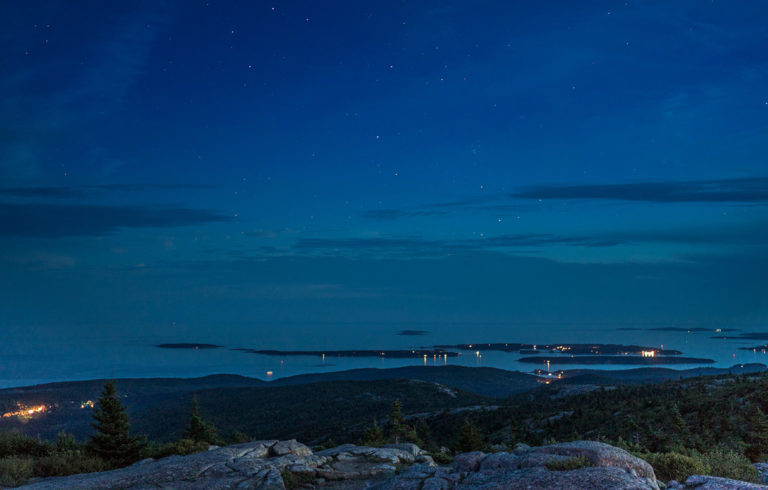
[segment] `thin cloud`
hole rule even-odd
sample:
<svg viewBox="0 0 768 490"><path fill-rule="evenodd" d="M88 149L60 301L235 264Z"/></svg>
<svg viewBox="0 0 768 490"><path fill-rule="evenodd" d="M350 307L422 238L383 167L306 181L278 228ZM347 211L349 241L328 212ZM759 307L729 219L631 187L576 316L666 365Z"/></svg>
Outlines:
<svg viewBox="0 0 768 490"><path fill-rule="evenodd" d="M761 205L768 202L768 177L756 177L739 179L723 179L692 181L643 182L635 183L565 185L550 184L525 187L508 194L497 194L428 204L408 208L368 210L362 214L363 218L379 221L389 221L418 216L442 215L454 212L503 213L530 211L536 209L526 205L511 203L516 200L548 199L577 200L606 200L663 203L738 203L748 205Z"/></svg>
<svg viewBox="0 0 768 490"><path fill-rule="evenodd" d="M7 187L5 188L0 188L0 195L23 198L71 199L84 197L87 194L81 189L70 187Z"/></svg>
<svg viewBox="0 0 768 490"><path fill-rule="evenodd" d="M209 189L213 186L202 184L174 184L152 183L140 183L136 184L101 184L70 186L40 186L18 187L0 187L0 196L23 198L64 199L80 199L94 196L102 192L116 192L133 193L162 191L178 189L182 190Z"/></svg>
<svg viewBox="0 0 768 490"><path fill-rule="evenodd" d="M198 225L206 223L231 221L230 217L208 210L167 207L139 206L79 205L39 204L14 204L2 203L0 207L0 237L22 237L55 238L67 236L96 236L110 234L124 228L159 228Z"/></svg>
<svg viewBox="0 0 768 490"><path fill-rule="evenodd" d="M528 187L513 193L509 196L516 199L578 199L635 201L665 203L696 202L768 202L768 177L755 178L708 180L680 182L680 181L582 185L546 185Z"/></svg>
<svg viewBox="0 0 768 490"><path fill-rule="evenodd" d="M757 246L768 245L768 223L756 222L727 227L668 230L609 231L580 235L562 235L539 233L530 233L447 240L425 239L420 237L328 238L314 238L300 239L293 245L292 250L299 253L321 254L342 252L354 255L369 256L392 256L411 257L442 256L464 253L490 251L513 251L517 253L531 253L547 247L564 247L598 248L647 243L655 243L718 246Z"/></svg>

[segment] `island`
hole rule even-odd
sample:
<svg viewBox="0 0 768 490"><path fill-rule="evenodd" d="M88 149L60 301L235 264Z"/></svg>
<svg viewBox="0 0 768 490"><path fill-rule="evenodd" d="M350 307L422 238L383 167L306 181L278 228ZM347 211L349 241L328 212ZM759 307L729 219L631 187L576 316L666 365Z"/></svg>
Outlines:
<svg viewBox="0 0 768 490"><path fill-rule="evenodd" d="M755 351L760 351L765 354L768 349L768 344L764 344L762 345L747 347L740 347L737 349L741 350L752 351L757 352Z"/></svg>
<svg viewBox="0 0 768 490"><path fill-rule="evenodd" d="M217 349L223 346L213 344L199 343L167 343L165 344L158 344L155 346L159 348L170 349L190 349L194 350L205 349Z"/></svg>
<svg viewBox="0 0 768 490"><path fill-rule="evenodd" d="M716 362L712 359L685 357L663 356L652 356L648 357L640 356L623 356L599 355L601 356L535 357L527 357L517 360L523 363L560 365L565 364L616 364L639 365L683 364L711 364Z"/></svg>
<svg viewBox="0 0 768 490"><path fill-rule="evenodd" d="M516 353L522 351L532 350L553 353L564 353L576 355L590 354L601 355L643 355L652 351L655 355L681 355L682 351L667 349L660 349L652 347L633 345L591 343L587 344L558 343L552 344L495 343L494 343L474 343L470 344L440 345L433 346L439 349L454 349L474 351L499 351Z"/></svg>
<svg viewBox="0 0 768 490"><path fill-rule="evenodd" d="M653 328L649 328L648 331L680 332L687 333L715 332L725 332L736 331L739 329L719 329L699 327L693 327L689 328L681 327L657 327Z"/></svg>
<svg viewBox="0 0 768 490"><path fill-rule="evenodd" d="M718 339L741 340L768 340L768 332L750 332L748 333L744 333L733 336L724 335L722 336L712 336L711 339Z"/></svg>
<svg viewBox="0 0 768 490"><path fill-rule="evenodd" d="M448 357L453 358L461 355L460 353L441 349L380 350L326 350L322 351L318 350L285 351L281 350L260 350L241 348L231 349L248 353L275 356L308 356L331 357L363 357L402 358Z"/></svg>

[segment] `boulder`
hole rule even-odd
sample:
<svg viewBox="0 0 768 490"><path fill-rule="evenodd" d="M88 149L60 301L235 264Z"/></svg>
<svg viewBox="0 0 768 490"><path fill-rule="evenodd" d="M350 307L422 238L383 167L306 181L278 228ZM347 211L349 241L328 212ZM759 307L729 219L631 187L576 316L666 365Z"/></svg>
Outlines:
<svg viewBox="0 0 768 490"><path fill-rule="evenodd" d="M747 490L768 489L767 485L746 482L719 477L699 475L692 475L687 479L683 488L687 490Z"/></svg>
<svg viewBox="0 0 768 490"><path fill-rule="evenodd" d="M491 453L473 452L456 455L452 466L439 466L416 445L390 445L380 448L346 445L313 453L308 447L296 441L274 441L266 440L218 448L187 456L172 456L158 460L145 460L125 468L106 472L39 479L31 482L24 488L41 489L80 488L84 489L147 488L204 489L248 488L266 490L284 490L286 486L335 490L377 489L383 490L468 490L477 488L490 489L596 489L659 490L652 468L644 461L618 448L597 442L583 441L538 447L517 446L512 452ZM681 490L735 490L768 489L768 486L708 476L693 475L684 483L670 482L667 488ZM573 458L585 458L586 467L569 464Z"/></svg>
<svg viewBox="0 0 768 490"><path fill-rule="evenodd" d="M764 463L759 463L752 464L758 472L758 478L761 484L768 484L768 463Z"/></svg>
<svg viewBox="0 0 768 490"><path fill-rule="evenodd" d="M416 444L410 443L401 443L397 444L388 444L381 447L385 448L389 448L398 449L403 451L409 453L415 457L423 452Z"/></svg>
<svg viewBox="0 0 768 490"><path fill-rule="evenodd" d="M638 476L655 480L655 475L653 469L649 463L632 455L624 450L604 443L593 441L577 441L533 448L522 454L538 453L558 455L572 457L585 457L593 466L600 466L615 467L634 471Z"/></svg>
<svg viewBox="0 0 768 490"><path fill-rule="evenodd" d="M298 456L307 456L312 454L311 449L293 439L294 440L282 441L277 442L269 448L269 454L275 456L281 456L291 454Z"/></svg>

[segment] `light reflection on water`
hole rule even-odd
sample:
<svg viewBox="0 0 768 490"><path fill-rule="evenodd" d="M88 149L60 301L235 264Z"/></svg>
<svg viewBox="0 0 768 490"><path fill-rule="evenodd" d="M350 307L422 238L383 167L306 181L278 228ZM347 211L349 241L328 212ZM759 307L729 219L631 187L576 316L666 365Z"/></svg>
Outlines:
<svg viewBox="0 0 768 490"><path fill-rule="evenodd" d="M135 377L191 377L222 373L237 374L264 379L272 379L299 374L338 371L359 368L389 368L412 365L440 366L445 365L482 366L529 372L543 366L516 362L523 354L485 351L478 357L474 351L464 351L459 358L396 359L378 358L341 358L333 356L264 356L229 350L238 347L287 350L358 349L401 349L483 341L489 342L560 343L614 343L682 350L685 356L715 359L715 367L728 367L735 364L757 362L768 364L768 356L761 352L738 350L738 347L758 345L766 341L711 339L714 333L652 332L645 330L628 330L562 327L510 327L496 324L452 325L442 329L440 334L431 333L421 336L399 336L391 326L375 325L336 327L304 324L255 329L248 335L211 335L194 338L172 338L168 336L99 338L82 335L48 339L0 338L0 387L21 386L44 382L80 379ZM227 348L208 350L158 349L154 344L167 342L193 342L223 344ZM559 365L552 361L551 369L632 369L639 365ZM697 365L680 364L667 366L673 369L688 369Z"/></svg>

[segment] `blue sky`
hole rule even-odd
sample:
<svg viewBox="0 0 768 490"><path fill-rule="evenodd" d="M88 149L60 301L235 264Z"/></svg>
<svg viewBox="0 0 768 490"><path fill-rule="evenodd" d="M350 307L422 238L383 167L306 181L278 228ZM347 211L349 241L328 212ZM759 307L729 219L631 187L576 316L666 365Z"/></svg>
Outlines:
<svg viewBox="0 0 768 490"><path fill-rule="evenodd" d="M738 325L758 329L768 322L768 77L766 5L753 1L440 2L80 2L76 4L34 1L3 6L0 91L0 326L10 335L88 330L99 324L144 334L160 331L172 336L181 323L185 337L209 337L213 329L237 334L262 322L391 322L394 330L410 322L550 322Z"/></svg>

